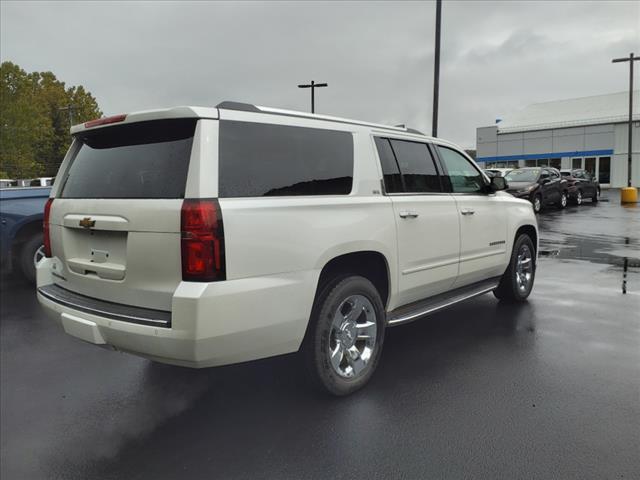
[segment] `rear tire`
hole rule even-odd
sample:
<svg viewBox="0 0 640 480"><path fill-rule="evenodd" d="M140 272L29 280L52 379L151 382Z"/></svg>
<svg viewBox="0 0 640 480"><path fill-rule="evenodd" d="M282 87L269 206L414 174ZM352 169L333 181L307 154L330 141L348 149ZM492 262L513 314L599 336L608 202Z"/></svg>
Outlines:
<svg viewBox="0 0 640 480"><path fill-rule="evenodd" d="M314 386L336 396L348 395L363 387L373 375L380 357L383 345L386 321L384 307L378 291L368 279L360 276L350 276L345 278L334 279L319 295L314 305L306 337L302 348L307 371Z"/></svg>
<svg viewBox="0 0 640 480"><path fill-rule="evenodd" d="M535 278L535 247L530 237L526 234L522 234L517 237L513 248L509 265L502 278L498 286L493 292L496 297L502 301L515 302L521 302L527 299L532 290Z"/></svg>
<svg viewBox="0 0 640 480"><path fill-rule="evenodd" d="M19 272L26 281L32 284L36 284L36 271L34 261L36 253L42 245L42 235L35 235L21 246L17 259L17 265Z"/></svg>

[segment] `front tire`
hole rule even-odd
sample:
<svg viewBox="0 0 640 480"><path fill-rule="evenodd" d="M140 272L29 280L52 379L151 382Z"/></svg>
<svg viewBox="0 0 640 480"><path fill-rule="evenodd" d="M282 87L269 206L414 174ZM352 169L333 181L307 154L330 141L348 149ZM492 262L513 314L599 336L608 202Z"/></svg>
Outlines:
<svg viewBox="0 0 640 480"><path fill-rule="evenodd" d="M595 188L594 191L592 198L592 203L597 203L599 200L600 192L600 188Z"/></svg>
<svg viewBox="0 0 640 480"><path fill-rule="evenodd" d="M540 213L542 209L542 198L540 194L536 194L533 198L532 201L533 209L536 214Z"/></svg>
<svg viewBox="0 0 640 480"><path fill-rule="evenodd" d="M496 297L502 301L515 302L522 302L526 300L530 294L535 280L535 248L533 242L529 236L525 234L521 234L517 238L514 244L509 265L502 278L497 288L493 292Z"/></svg>
<svg viewBox="0 0 640 480"><path fill-rule="evenodd" d="M579 206L582 204L583 200L583 195L581 190L578 190L576 193L575 203Z"/></svg>
<svg viewBox="0 0 640 480"><path fill-rule="evenodd" d="M303 349L307 370L315 386L333 395L340 396L351 394L364 386L374 373L382 351L386 323L383 303L377 290L369 280L360 276L352 276L345 278L337 279L324 288L315 303Z"/></svg>

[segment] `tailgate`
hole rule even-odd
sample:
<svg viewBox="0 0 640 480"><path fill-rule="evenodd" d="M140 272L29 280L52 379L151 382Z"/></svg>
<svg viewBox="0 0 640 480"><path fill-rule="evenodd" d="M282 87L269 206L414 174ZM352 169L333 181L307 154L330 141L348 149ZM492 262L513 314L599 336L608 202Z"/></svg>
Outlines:
<svg viewBox="0 0 640 480"><path fill-rule="evenodd" d="M170 310L172 295L181 280L180 212L183 201L196 119L173 119L136 123L89 131L75 139L73 156L63 175L61 187L51 207L50 230L55 282L68 290L90 297L116 303L161 310Z"/></svg>

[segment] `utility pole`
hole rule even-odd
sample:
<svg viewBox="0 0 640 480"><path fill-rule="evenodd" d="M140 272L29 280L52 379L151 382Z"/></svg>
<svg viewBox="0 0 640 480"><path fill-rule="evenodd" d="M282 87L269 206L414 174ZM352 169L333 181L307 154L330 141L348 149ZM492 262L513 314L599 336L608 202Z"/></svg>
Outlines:
<svg viewBox="0 0 640 480"><path fill-rule="evenodd" d="M298 85L298 88L310 88L311 90L311 113L315 113L315 88L324 87L328 87L328 83L316 83L312 80L310 84L308 84Z"/></svg>
<svg viewBox="0 0 640 480"><path fill-rule="evenodd" d="M65 107L62 107L58 109L61 111L68 111L69 121L70 127L74 126L73 119L73 114L75 110L77 110L76 106L72 104L70 104Z"/></svg>
<svg viewBox="0 0 640 480"><path fill-rule="evenodd" d="M432 126L432 136L437 138L438 124L438 114L439 92L439 81L440 59L440 48L441 26L441 20L442 0L436 0L436 17L435 40L434 71L433 109Z"/></svg>
<svg viewBox="0 0 640 480"><path fill-rule="evenodd" d="M640 60L640 57L635 57L634 53L630 53L629 57L618 58L612 60L612 63L629 62L629 109L628 132L628 187L632 186L632 136L633 128L632 130L633 116L633 89L634 85L633 80L634 62Z"/></svg>

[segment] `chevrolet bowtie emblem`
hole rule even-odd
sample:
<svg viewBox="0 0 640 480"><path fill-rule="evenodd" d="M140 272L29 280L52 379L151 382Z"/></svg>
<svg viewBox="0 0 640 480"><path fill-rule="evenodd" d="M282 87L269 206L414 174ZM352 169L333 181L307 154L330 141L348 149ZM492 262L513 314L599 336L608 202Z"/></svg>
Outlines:
<svg viewBox="0 0 640 480"><path fill-rule="evenodd" d="M89 217L86 217L79 221L79 226L86 228L91 228L95 226L95 220L93 220Z"/></svg>

